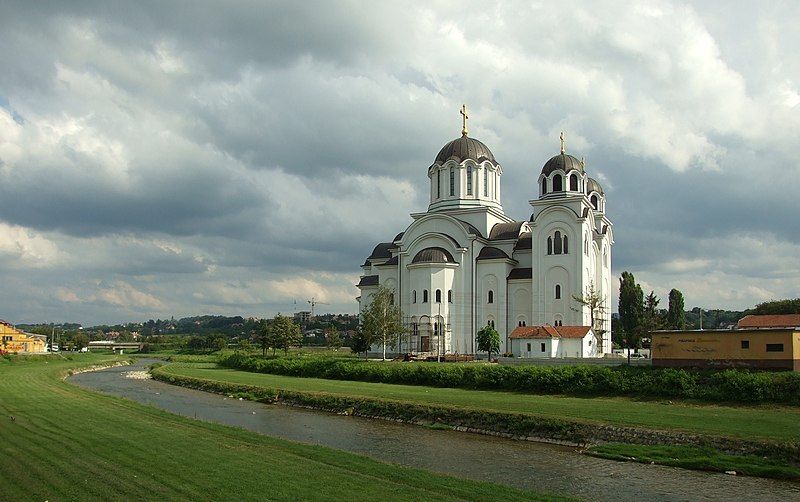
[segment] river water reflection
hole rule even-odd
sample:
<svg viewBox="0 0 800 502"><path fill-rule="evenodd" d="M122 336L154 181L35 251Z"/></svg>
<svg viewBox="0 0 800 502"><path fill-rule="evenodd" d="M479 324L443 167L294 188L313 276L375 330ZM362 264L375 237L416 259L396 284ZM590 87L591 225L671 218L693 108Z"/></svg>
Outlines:
<svg viewBox="0 0 800 502"><path fill-rule="evenodd" d="M579 454L572 448L406 425L386 421L344 416L302 409L243 401L148 380L125 378L125 373L146 368L151 361L142 360L135 365L73 375L69 381L84 387L116 395L192 418L236 426L271 436L321 445L367 455L377 459L473 479L572 496L587 500L620 501L677 501L690 500L723 501L800 500L800 484L772 480L698 472L660 466L615 462Z"/></svg>

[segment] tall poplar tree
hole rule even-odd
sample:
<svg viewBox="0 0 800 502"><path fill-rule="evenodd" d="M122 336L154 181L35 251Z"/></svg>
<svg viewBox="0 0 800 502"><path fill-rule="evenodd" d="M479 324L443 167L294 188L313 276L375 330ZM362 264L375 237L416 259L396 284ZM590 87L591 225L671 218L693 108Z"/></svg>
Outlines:
<svg viewBox="0 0 800 502"><path fill-rule="evenodd" d="M686 322L685 320L684 299L680 290L672 289L669 294L669 299L667 319L667 324L670 329L674 329L681 330L685 329Z"/></svg>
<svg viewBox="0 0 800 502"><path fill-rule="evenodd" d="M620 319L620 324L624 333L627 347L630 348L637 346L641 335L641 331L644 308L644 296L640 285L637 284L632 273L626 271L620 276L619 303L618 307Z"/></svg>

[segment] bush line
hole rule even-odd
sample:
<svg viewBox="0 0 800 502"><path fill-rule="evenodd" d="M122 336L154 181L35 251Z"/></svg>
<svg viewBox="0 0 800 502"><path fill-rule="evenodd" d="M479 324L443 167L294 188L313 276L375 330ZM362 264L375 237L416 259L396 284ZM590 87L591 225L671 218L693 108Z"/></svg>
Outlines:
<svg viewBox="0 0 800 502"><path fill-rule="evenodd" d="M514 438L582 446L609 443L628 443L654 445L674 445L678 444L707 447L734 455L749 454L800 462L800 446L793 443L778 443L709 436L591 423L526 414L433 405L424 405L399 401L294 391L217 381L172 374L167 366L153 369L153 378L171 384L266 403L276 403L362 417L385 419L411 424L444 426L458 430Z"/></svg>
<svg viewBox="0 0 800 502"><path fill-rule="evenodd" d="M650 398L691 399L714 402L800 404L800 372L762 372L732 369L722 370L699 370L645 367L567 366L556 367L461 364L406 363L392 364L325 358L265 358L240 354L230 354L220 359L219 364L232 369L289 376L454 388L513 391L537 394L560 394L586 397L599 396L620 396Z"/></svg>

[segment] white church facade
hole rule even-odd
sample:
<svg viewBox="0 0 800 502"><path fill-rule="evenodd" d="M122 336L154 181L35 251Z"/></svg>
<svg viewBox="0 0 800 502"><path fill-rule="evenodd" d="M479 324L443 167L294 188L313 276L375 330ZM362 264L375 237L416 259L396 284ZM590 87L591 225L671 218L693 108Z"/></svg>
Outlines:
<svg viewBox="0 0 800 502"><path fill-rule="evenodd" d="M545 162L537 179L538 195L529 201L533 212L528 220L517 221L504 213L501 201L501 180L504 170L486 145L468 135L465 108L462 136L444 145L427 171L430 182L430 203L426 212L412 214L412 223L390 241L378 244L362 266L358 300L360 312L380 285L390 289L402 312L408 334L401 339L397 352L423 354L476 354L476 334L484 325L492 325L500 334L500 350L524 357L596 357L612 351L610 313L602 313L591 327L591 310L575 300L592 289L608 301L611 293L611 248L613 244L612 224L606 215L606 197L599 183L587 175L583 162L565 152L562 135L561 152ZM579 350L556 349L575 345ZM546 329L518 329L538 326ZM595 340L594 332L603 334Z"/></svg>

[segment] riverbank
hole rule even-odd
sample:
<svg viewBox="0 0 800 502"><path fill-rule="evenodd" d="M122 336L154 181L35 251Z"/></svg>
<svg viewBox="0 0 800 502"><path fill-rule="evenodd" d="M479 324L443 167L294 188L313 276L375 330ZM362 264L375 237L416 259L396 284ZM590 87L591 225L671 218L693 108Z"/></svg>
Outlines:
<svg viewBox="0 0 800 502"><path fill-rule="evenodd" d="M795 478L800 477L800 471L792 466L800 457L797 445L785 440L788 435L797 434L797 422L789 423L777 431L774 426L763 430L771 436L745 436L751 427L759 426L746 420L758 418L780 424L790 418L773 409L762 409L710 407L666 407L660 404L615 400L560 398L549 396L512 395L502 393L354 382L345 382L250 373L204 365L171 364L154 370L154 377L163 381L193 388L261 401L325 410L332 412L399 421L412 424L452 428L458 430L501 436L584 446L591 444L616 443L641 444L656 446L680 445L710 448L729 455L755 455L779 462L787 469L758 472L762 475ZM638 405L640 415L656 419L654 412L670 415L670 408L681 410L684 427L680 429L658 429L583 419L557 414L560 405L575 404L577 400L586 409L612 405L618 409L628 405ZM703 425L706 430L735 430L746 437L700 433L685 428L695 422ZM528 411L540 409L544 405L557 409L548 416ZM709 463L705 468L724 471L736 469ZM733 423L729 417L742 413ZM687 413L692 420L684 419Z"/></svg>
<svg viewBox="0 0 800 502"><path fill-rule="evenodd" d="M332 499L365 500L411 500L430 499L483 500L499 497L515 500L552 499L527 491L452 477L375 461L365 457L326 448L275 439L232 427L191 420L121 398L85 390L63 381L61 377L76 368L117 362L121 359L110 355L76 354L69 360L26 360L22 358L0 360L0 419L7 421L0 429L0 500L75 500L119 498L149 500Z"/></svg>

